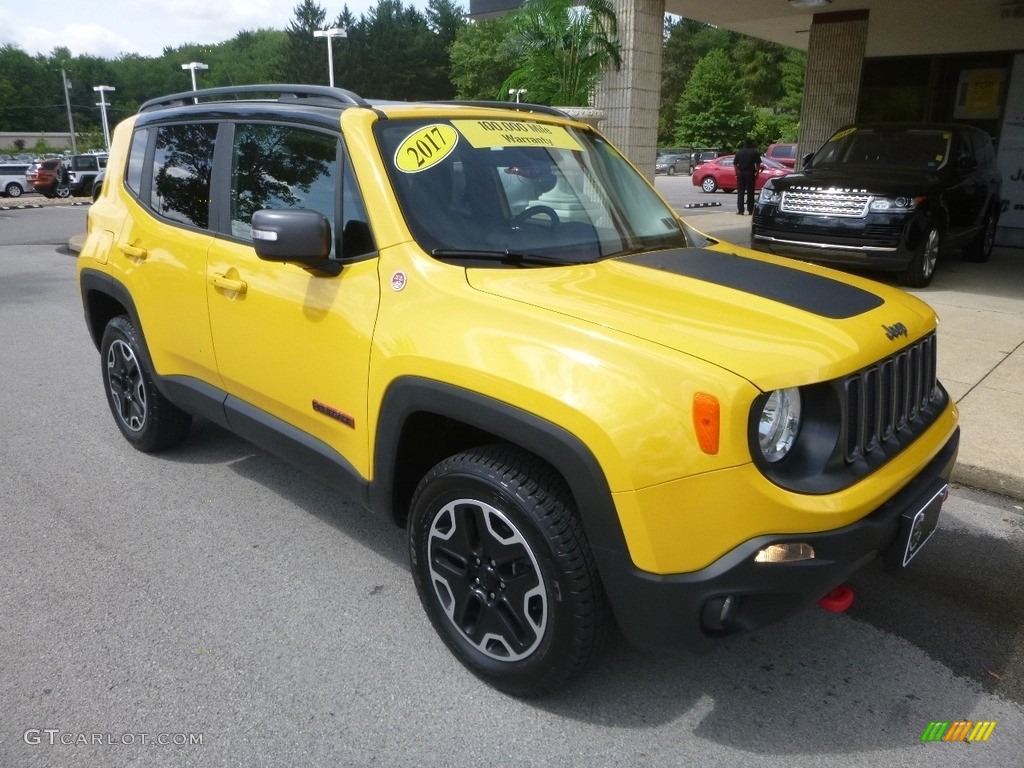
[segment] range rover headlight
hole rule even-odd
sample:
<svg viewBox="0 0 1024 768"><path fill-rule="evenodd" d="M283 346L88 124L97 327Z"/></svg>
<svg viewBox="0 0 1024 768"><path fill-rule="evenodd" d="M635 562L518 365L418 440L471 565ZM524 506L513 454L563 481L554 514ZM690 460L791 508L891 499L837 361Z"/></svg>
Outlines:
<svg viewBox="0 0 1024 768"><path fill-rule="evenodd" d="M921 197L901 196L893 198L881 197L873 197L869 205L869 209L874 212L905 212L914 209L922 199Z"/></svg>
<svg viewBox="0 0 1024 768"><path fill-rule="evenodd" d="M781 193L776 191L773 187L771 181L768 181L762 189L759 195L759 204L766 205L766 204L777 205L781 199Z"/></svg>
<svg viewBox="0 0 1024 768"><path fill-rule="evenodd" d="M763 458L770 463L781 461L792 449L799 433L801 421L801 397L798 388L787 388L773 391L764 404L758 423L758 435L760 448Z"/></svg>

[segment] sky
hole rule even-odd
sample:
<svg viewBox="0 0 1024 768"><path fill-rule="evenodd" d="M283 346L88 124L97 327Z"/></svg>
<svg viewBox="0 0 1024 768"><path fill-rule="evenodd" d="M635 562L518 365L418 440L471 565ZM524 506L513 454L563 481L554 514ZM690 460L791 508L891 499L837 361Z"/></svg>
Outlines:
<svg viewBox="0 0 1024 768"><path fill-rule="evenodd" d="M65 46L75 55L89 55L115 59L120 53L136 53L145 56L159 56L166 47L176 47L189 43L219 43L233 38L239 31L266 28L286 29L300 0L0 0L0 45L13 43L29 54L48 54L56 47ZM376 4L376 0L318 0L318 4L326 10L326 23L331 23L346 5L357 18ZM411 4L424 9L427 0L412 0ZM468 0L461 5L468 7Z"/></svg>

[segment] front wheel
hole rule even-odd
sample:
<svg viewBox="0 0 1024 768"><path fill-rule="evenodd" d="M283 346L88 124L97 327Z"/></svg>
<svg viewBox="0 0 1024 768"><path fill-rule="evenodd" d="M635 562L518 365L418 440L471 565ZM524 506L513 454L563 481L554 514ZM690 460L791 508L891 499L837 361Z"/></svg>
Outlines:
<svg viewBox="0 0 1024 768"><path fill-rule="evenodd" d="M70 197L71 193L70 186L63 184L59 184L54 187L53 193L55 197L62 199Z"/></svg>
<svg viewBox="0 0 1024 768"><path fill-rule="evenodd" d="M941 245L941 234L936 224L930 224L919 244L907 268L899 274L899 281L901 285L914 288L923 288L930 284L935 272Z"/></svg>
<svg viewBox="0 0 1024 768"><path fill-rule="evenodd" d="M106 327L101 344L102 374L109 406L118 427L127 441L140 451L154 452L172 447L185 437L191 425L191 416L168 401L155 386L152 375L143 359L142 348L137 330L127 316L119 316L112 319Z"/></svg>
<svg viewBox="0 0 1024 768"><path fill-rule="evenodd" d="M5 191L6 196L12 198L17 198L21 196L23 192L22 186L15 182L11 182L6 186Z"/></svg>
<svg viewBox="0 0 1024 768"><path fill-rule="evenodd" d="M499 689L517 696L537 696L557 690L582 673L599 651L611 622L602 587L572 499L564 482L546 463L512 446L491 445L452 456L434 467L421 481L413 497L408 529L412 570L420 599L434 627L453 654L474 674Z"/></svg>
<svg viewBox="0 0 1024 768"><path fill-rule="evenodd" d="M713 177L709 176L704 178L701 182L701 187L704 192L708 193L712 193L716 191L718 187L716 180Z"/></svg>

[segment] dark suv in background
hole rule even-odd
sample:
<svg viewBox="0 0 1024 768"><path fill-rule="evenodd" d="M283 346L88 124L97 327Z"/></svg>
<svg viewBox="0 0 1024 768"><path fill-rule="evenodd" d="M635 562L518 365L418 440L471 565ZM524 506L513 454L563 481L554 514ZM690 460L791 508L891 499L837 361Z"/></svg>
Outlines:
<svg viewBox="0 0 1024 768"><path fill-rule="evenodd" d="M991 254L1000 210L1000 181L992 139L979 128L954 124L867 124L848 126L836 132L816 153L805 158L803 171L770 180L762 190L754 211L751 239L753 249L839 266L898 271L901 285L920 288L930 284L939 256L958 249L967 260L985 262Z"/></svg>

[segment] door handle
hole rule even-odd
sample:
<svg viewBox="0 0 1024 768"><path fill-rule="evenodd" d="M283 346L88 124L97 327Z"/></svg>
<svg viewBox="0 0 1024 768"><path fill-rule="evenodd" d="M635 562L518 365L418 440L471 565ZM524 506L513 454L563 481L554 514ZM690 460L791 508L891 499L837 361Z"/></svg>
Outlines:
<svg viewBox="0 0 1024 768"><path fill-rule="evenodd" d="M232 279L223 274L215 273L212 278L211 281L214 286L222 290L234 292L240 294L246 293L247 289L247 282L237 279Z"/></svg>
<svg viewBox="0 0 1024 768"><path fill-rule="evenodd" d="M130 257L142 260L146 259L148 255L147 249L142 247L131 245L127 243L121 243L119 246L123 253Z"/></svg>

